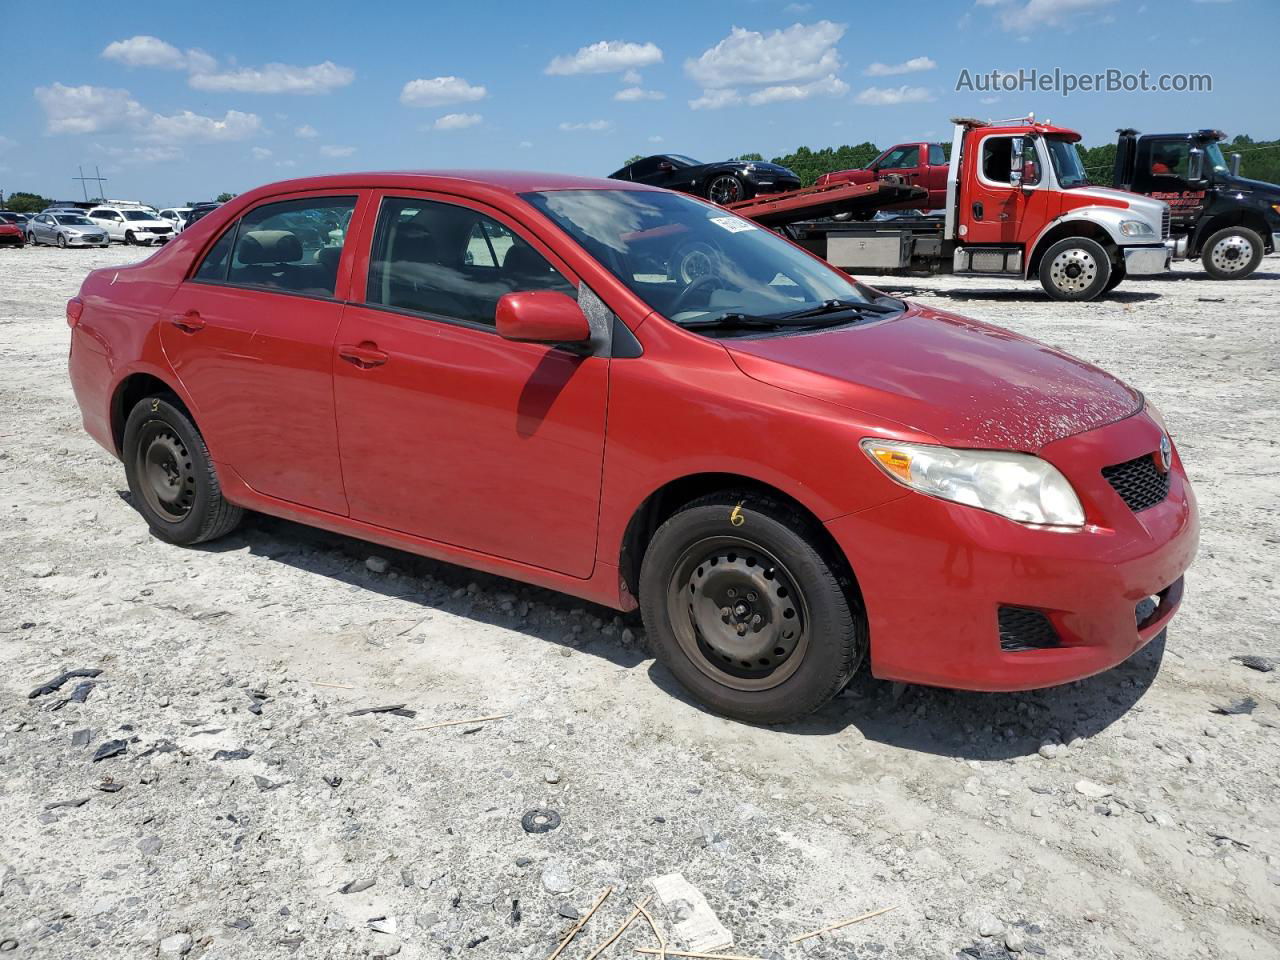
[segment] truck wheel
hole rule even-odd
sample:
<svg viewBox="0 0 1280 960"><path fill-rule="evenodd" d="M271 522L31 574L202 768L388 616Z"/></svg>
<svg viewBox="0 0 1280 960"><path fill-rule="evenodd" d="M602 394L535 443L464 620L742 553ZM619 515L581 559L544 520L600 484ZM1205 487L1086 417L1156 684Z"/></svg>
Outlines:
<svg viewBox="0 0 1280 960"><path fill-rule="evenodd" d="M1232 226L1220 230L1211 235L1203 248L1202 261L1206 271L1215 279L1229 280L1246 278L1256 270L1263 256L1264 246L1262 238L1254 230L1241 226Z"/></svg>
<svg viewBox="0 0 1280 960"><path fill-rule="evenodd" d="M707 185L707 199L715 203L723 206L747 199L747 191L742 182L735 176L731 174L726 174L713 178Z"/></svg>
<svg viewBox="0 0 1280 960"><path fill-rule="evenodd" d="M1045 290L1051 298L1066 301L1086 301L1094 299L1106 289L1112 273L1110 258L1104 247L1096 241L1085 237L1068 237L1053 244L1042 256L1039 271L1039 278Z"/></svg>
<svg viewBox="0 0 1280 960"><path fill-rule="evenodd" d="M813 523L793 508L759 495L726 491L706 496L687 505L658 528L643 557L639 597L647 633L656 655L697 699L721 715L753 723L785 723L815 711L843 688L861 662L866 646L865 623L833 564L822 553Z"/></svg>
<svg viewBox="0 0 1280 960"><path fill-rule="evenodd" d="M1109 292L1113 290L1123 282L1127 275L1127 269L1122 260L1122 262L1112 267L1111 276L1103 292Z"/></svg>
<svg viewBox="0 0 1280 960"><path fill-rule="evenodd" d="M190 545L217 538L231 531L241 521L243 509L225 500L207 448L197 428L171 395L158 395L145 398L135 405L128 417L124 430L123 456L128 484L135 505L157 537L173 544Z"/></svg>

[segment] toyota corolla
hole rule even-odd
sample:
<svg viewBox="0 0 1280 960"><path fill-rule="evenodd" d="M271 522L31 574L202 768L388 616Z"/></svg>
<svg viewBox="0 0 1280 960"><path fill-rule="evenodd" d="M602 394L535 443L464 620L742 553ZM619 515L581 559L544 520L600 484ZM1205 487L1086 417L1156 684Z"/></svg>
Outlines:
<svg viewBox="0 0 1280 960"><path fill-rule="evenodd" d="M720 713L755 722L786 722L820 707L865 663L878 678L988 691L1045 687L1108 670L1162 632L1176 611L1199 534L1194 497L1166 424L1140 393L1095 367L1012 332L880 294L754 223L699 199L638 184L540 174L392 173L320 177L265 186L229 201L140 264L92 272L66 308L71 331L70 375L88 433L123 462L134 505L161 540L190 545L227 534L250 509L565 592L621 610L640 608L653 651L698 699Z"/></svg>

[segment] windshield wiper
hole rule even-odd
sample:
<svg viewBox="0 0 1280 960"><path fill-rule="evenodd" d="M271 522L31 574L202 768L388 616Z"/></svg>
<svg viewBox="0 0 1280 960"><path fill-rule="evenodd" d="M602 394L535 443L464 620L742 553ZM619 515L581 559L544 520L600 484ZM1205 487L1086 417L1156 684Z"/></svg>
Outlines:
<svg viewBox="0 0 1280 960"><path fill-rule="evenodd" d="M688 329L712 327L726 329L775 329L786 324L776 319L764 316L751 315L735 312L728 312L705 318L679 323L681 327Z"/></svg>
<svg viewBox="0 0 1280 960"><path fill-rule="evenodd" d="M775 319L801 319L841 313L879 314L880 315L900 312L901 308L871 302L831 299L824 302L817 307L779 315Z"/></svg>

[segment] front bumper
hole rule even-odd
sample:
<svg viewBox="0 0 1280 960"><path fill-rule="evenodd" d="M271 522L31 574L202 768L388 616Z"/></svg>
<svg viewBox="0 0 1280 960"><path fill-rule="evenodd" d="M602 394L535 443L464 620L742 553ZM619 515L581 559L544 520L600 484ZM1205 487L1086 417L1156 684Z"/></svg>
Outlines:
<svg viewBox="0 0 1280 960"><path fill-rule="evenodd" d="M1165 273L1170 269L1171 259L1171 249L1162 243L1157 245L1145 246L1127 246L1122 248L1127 276L1155 275Z"/></svg>
<svg viewBox="0 0 1280 960"><path fill-rule="evenodd" d="M1085 509L1089 525L1074 534L1032 528L980 510L913 493L865 511L829 521L826 526L848 557L861 588L868 618L872 672L879 678L962 689L1004 691L1047 687L1093 675L1121 663L1166 628L1180 604L1182 576L1196 553L1199 524L1193 494L1176 455L1171 469L1169 494L1162 503L1134 513L1102 476L1101 469L1158 450L1161 428L1144 412L1115 424L1047 445L1040 453L1071 479ZM1003 606L1041 611L1055 629L1061 645L1012 653L1001 646L997 611ZM1158 610L1139 624L1138 605L1163 592Z"/></svg>
<svg viewBox="0 0 1280 960"><path fill-rule="evenodd" d="M67 236L67 242L69 246L81 246L104 247L109 245L110 239L106 234L99 236Z"/></svg>

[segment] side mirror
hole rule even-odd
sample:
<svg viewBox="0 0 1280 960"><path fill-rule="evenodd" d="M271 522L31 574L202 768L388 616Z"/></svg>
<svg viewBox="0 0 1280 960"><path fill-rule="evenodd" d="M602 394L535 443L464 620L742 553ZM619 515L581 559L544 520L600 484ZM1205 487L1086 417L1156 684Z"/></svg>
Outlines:
<svg viewBox="0 0 1280 960"><path fill-rule="evenodd" d="M499 299L496 310L496 328L499 335L507 340L555 345L584 343L590 340L591 332L587 319L577 302L565 294L557 291L531 291L506 294Z"/></svg>
<svg viewBox="0 0 1280 960"><path fill-rule="evenodd" d="M1020 185L1023 179L1024 161L1023 153L1024 147L1023 137L1012 137L1011 142L1010 173L1010 182L1014 185Z"/></svg>
<svg viewBox="0 0 1280 960"><path fill-rule="evenodd" d="M1239 177L1241 166L1241 153L1232 153L1229 158L1229 172L1232 177Z"/></svg>
<svg viewBox="0 0 1280 960"><path fill-rule="evenodd" d="M668 161L660 161L657 168L661 172L670 172L675 169L674 164Z"/></svg>
<svg viewBox="0 0 1280 960"><path fill-rule="evenodd" d="M1188 153L1187 174L1186 179L1191 182L1197 182L1204 180L1204 154L1202 150L1198 148L1192 148Z"/></svg>

